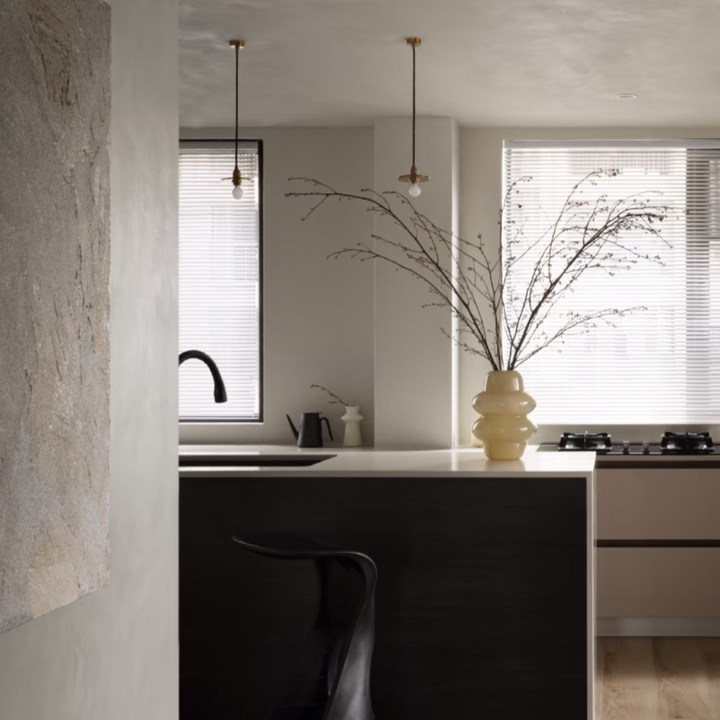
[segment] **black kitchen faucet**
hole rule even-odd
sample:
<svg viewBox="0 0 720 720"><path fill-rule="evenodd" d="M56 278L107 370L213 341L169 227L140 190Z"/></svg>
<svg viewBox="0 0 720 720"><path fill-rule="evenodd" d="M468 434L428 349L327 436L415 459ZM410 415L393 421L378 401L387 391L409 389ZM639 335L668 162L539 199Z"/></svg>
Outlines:
<svg viewBox="0 0 720 720"><path fill-rule="evenodd" d="M213 377L214 383L214 397L216 403L223 403L227 402L227 395L223 379L217 366L213 359L204 352L197 350L189 350L179 354L179 365L182 365L186 360L193 359L198 359L205 363L208 367Z"/></svg>

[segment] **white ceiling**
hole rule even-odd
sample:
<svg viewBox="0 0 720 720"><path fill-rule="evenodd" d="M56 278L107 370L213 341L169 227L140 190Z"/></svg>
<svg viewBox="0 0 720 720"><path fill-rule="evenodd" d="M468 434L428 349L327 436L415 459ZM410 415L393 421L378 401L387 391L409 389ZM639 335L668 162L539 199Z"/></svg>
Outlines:
<svg viewBox="0 0 720 720"><path fill-rule="evenodd" d="M234 123L234 57L227 41L236 36L247 41L241 56L241 124L245 126L283 126L370 125L377 117L407 115L410 108L411 52L404 42L405 35L421 36L424 44L418 51L418 114L452 117L467 126L592 126L703 127L720 125L720 0L182 0L180 38L182 127L231 127ZM620 101L614 96L622 92L638 93L638 101Z"/></svg>

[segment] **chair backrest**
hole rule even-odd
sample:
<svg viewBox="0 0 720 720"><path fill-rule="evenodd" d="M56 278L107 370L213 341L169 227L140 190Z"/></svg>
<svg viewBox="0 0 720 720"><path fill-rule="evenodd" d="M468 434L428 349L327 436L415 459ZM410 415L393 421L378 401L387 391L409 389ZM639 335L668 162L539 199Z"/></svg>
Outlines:
<svg viewBox="0 0 720 720"><path fill-rule="evenodd" d="M370 689L370 675L375 633L375 592L377 581L377 568L370 557L362 553L331 548L317 541L278 537L251 540L235 535L232 539L247 551L270 558L290 560L312 560L318 572L321 590L320 608L293 678L271 720L374 720Z"/></svg>

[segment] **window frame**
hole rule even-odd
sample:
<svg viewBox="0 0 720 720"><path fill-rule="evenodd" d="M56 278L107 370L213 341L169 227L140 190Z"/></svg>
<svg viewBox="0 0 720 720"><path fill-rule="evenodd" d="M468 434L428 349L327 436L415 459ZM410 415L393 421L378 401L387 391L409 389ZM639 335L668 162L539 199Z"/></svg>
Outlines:
<svg viewBox="0 0 720 720"><path fill-rule="evenodd" d="M264 323L264 204L264 145L262 139L245 138L239 140L239 147L251 146L257 149L258 174L257 180L258 184L258 299L259 303L258 332L258 404L259 410L257 418L248 419L238 418L178 418L178 422L182 425L258 425L264 424L265 410L264 382L265 378L264 363L265 330ZM178 163L184 149L225 149L234 151L235 139L179 139ZM228 175L233 171L229 168Z"/></svg>
<svg viewBox="0 0 720 720"><path fill-rule="evenodd" d="M625 139L621 140L609 138L586 140L588 139L530 140L504 138L502 145L502 154L501 185L504 198L508 185L508 173L507 160L508 152L517 149L550 150L597 149L616 148L641 150L664 149L681 149L687 152L686 170L694 163L702 161L693 157L693 151L720 150L720 138ZM690 222L686 232L686 246L693 244L706 245L709 253L710 243ZM694 428L702 430L716 426L716 420L692 418L679 424L691 430ZM625 422L618 420L603 424L603 429L625 427L649 427L648 423L635 421ZM708 180L701 190L695 189L692 194L686 191L686 205L692 204L689 199L705 192L710 197L710 171L708 171ZM696 409L692 395L686 391L685 398L687 411ZM564 427L569 423L559 424L553 420L541 423L543 427ZM686 280L685 296L690 304L693 297L690 286ZM657 427L679 426L677 422L658 423ZM708 287L710 283L710 264L700 266L707 269ZM585 421L569 420L570 424L584 423ZM691 333L689 324L686 328L686 336ZM686 354L685 362L689 364L689 358Z"/></svg>

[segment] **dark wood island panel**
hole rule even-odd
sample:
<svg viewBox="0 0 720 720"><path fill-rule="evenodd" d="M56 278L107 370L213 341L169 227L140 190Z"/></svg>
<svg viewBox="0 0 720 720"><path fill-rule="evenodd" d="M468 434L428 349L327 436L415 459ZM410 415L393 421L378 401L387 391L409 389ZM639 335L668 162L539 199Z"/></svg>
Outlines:
<svg viewBox="0 0 720 720"><path fill-rule="evenodd" d="M379 720L462 720L466 718L579 720L588 716L588 507L586 478L398 477L266 477L183 478L180 485L180 627L182 720L268 720L286 676L291 671L318 607L318 583L310 561L274 561L246 553L230 540L230 535L287 534L313 538L370 555L378 566L376 637L372 684L374 710Z"/></svg>

